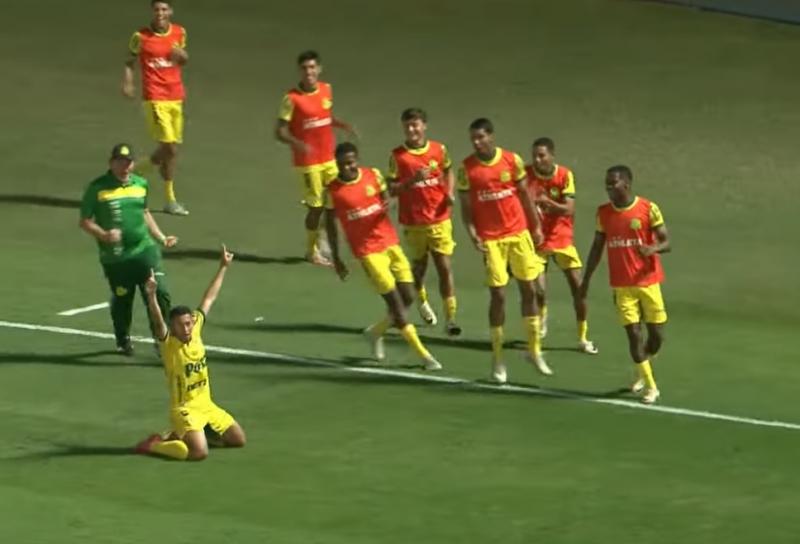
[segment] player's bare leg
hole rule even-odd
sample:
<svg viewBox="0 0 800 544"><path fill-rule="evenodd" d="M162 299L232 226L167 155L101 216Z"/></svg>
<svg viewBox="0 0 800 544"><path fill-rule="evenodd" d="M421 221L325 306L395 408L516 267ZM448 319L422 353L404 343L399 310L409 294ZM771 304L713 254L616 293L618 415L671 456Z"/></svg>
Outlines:
<svg viewBox="0 0 800 544"><path fill-rule="evenodd" d="M319 238L319 232L322 216L324 211L324 207L314 207L308 206L305 221L305 227L306 231L310 237L306 253L306 259L313 264L323 266L332 266L331 261L322 255L320 251L318 242Z"/></svg>
<svg viewBox="0 0 800 544"><path fill-rule="evenodd" d="M642 334L642 326L640 322L635 324L626 325L625 329L629 344L629 348L631 356L637 368L638 378L631 387L632 392L637 393L644 391L642 398L642 402L649 404L656 402L660 394L655 381Z"/></svg>
<svg viewBox="0 0 800 544"><path fill-rule="evenodd" d="M208 443L204 431L187 431L183 437L183 441L188 448L188 453L187 460L196 461L201 461L207 458L208 454Z"/></svg>
<svg viewBox="0 0 800 544"><path fill-rule="evenodd" d="M460 335L462 331L461 327L456 322L456 314L457 306L451 260L449 256L434 251L431 253L434 264L436 268L439 281L439 288L440 294L445 305L446 323L446 333L451 337Z"/></svg>
<svg viewBox="0 0 800 544"><path fill-rule="evenodd" d="M541 346L540 317L536 293L535 280L531 281L518 281L518 285L521 299L521 313L527 335L528 343L528 349L526 357L540 373L546 376L551 376L553 372L546 362L542 354Z"/></svg>
<svg viewBox="0 0 800 544"><path fill-rule="evenodd" d="M381 296L387 304L389 318L393 325L399 329L401 334L408 344L421 359L426 370L438 370L442 368L441 364L434 358L422 343L413 324L409 323L406 317L406 310L413 302L413 284L405 282L398 282L397 288Z"/></svg>
<svg viewBox="0 0 800 544"><path fill-rule="evenodd" d="M245 446L246 442L246 437L244 432L240 425L236 422L235 422L221 435L213 431L207 426L204 434L205 434L207 442L210 447L223 447L240 448Z"/></svg>
<svg viewBox="0 0 800 544"><path fill-rule="evenodd" d="M588 311L586 299L580 296L581 268L574 268L563 271L571 292L578 330L578 348L583 352L589 354L597 354L598 350L592 341L588 339Z"/></svg>
<svg viewBox="0 0 800 544"><path fill-rule="evenodd" d="M429 303L427 292L424 282L428 264L428 253L426 252L423 257L412 261L412 271L414 278L414 284L417 294L418 311L422 320L429 326L435 326L438 322L436 314Z"/></svg>
<svg viewBox="0 0 800 544"><path fill-rule="evenodd" d="M492 371L491 376L494 381L500 384L506 383L507 379L507 370L503 356L503 351L504 333L503 329L505 320L505 293L503 287L489 287L490 294L489 317L491 342L492 346Z"/></svg>
<svg viewBox="0 0 800 544"><path fill-rule="evenodd" d="M157 151L152 155L158 159L159 172L165 184L166 204L164 210L168 214L184 216L190 214L184 205L177 201L175 193L174 184L178 152L178 144L169 142L161 142Z"/></svg>

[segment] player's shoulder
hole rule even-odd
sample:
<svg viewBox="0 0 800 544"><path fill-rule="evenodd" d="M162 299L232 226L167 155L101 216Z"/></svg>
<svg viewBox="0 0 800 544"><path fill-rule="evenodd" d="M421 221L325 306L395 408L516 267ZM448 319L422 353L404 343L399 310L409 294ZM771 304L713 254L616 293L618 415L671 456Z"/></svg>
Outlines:
<svg viewBox="0 0 800 544"><path fill-rule="evenodd" d="M135 173L131 173L130 176L131 183L140 186L147 188L149 184L148 180L144 177Z"/></svg>
<svg viewBox="0 0 800 544"><path fill-rule="evenodd" d="M330 83L322 81L318 81L318 87L324 92L328 94L332 93L332 86Z"/></svg>
<svg viewBox="0 0 800 544"><path fill-rule="evenodd" d="M600 215L606 215L615 211L615 209L612 203L611 202L607 202L602 204L597 208L597 214Z"/></svg>
<svg viewBox="0 0 800 544"><path fill-rule="evenodd" d="M575 174L573 172L569 167L562 164L558 164L557 166L558 172L557 172L560 178L562 179L566 179Z"/></svg>
<svg viewBox="0 0 800 544"><path fill-rule="evenodd" d="M508 149L500 148L501 150L502 157L505 161L510 162L514 164L525 164L520 154Z"/></svg>
<svg viewBox="0 0 800 544"><path fill-rule="evenodd" d="M175 23L171 23L172 27L172 29L176 32L182 33L186 33L186 27L180 24Z"/></svg>

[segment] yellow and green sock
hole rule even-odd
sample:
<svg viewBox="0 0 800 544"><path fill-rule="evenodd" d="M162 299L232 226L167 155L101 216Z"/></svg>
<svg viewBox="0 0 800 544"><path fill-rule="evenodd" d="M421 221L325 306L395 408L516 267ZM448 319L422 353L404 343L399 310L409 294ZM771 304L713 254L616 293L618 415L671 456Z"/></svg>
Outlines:
<svg viewBox="0 0 800 544"><path fill-rule="evenodd" d="M402 336L419 357L423 359L431 359L432 357L430 353L421 342L414 325L409 323L404 326L400 331Z"/></svg>
<svg viewBox="0 0 800 544"><path fill-rule="evenodd" d="M376 338L384 335L391 326L391 319L388 315L381 320L372 325L368 329L369 333L376 337Z"/></svg>
<svg viewBox="0 0 800 544"><path fill-rule="evenodd" d="M320 234L318 229L308 230L307 228L306 232L307 238L307 249L306 253L310 256L315 254L317 251Z"/></svg>
<svg viewBox="0 0 800 544"><path fill-rule="evenodd" d="M446 317L447 321L451 322L455 320L457 309L457 301L455 296L450 296L445 299Z"/></svg>
<svg viewBox="0 0 800 544"><path fill-rule="evenodd" d="M588 342L588 321L584 320L582 321L578 321L577 324L578 338L580 342Z"/></svg>
<svg viewBox="0 0 800 544"><path fill-rule="evenodd" d="M649 358L637 364L637 369L641 378L645 381L646 385L649 389L657 389L657 388Z"/></svg>
<svg viewBox="0 0 800 544"><path fill-rule="evenodd" d="M174 185L174 180L165 180L165 196L168 202L171 203L176 202L176 197Z"/></svg>
<svg viewBox="0 0 800 544"><path fill-rule="evenodd" d="M495 362L502 362L503 350L504 332L502 326L490 327L490 334L492 349L492 355Z"/></svg>
<svg viewBox="0 0 800 544"><path fill-rule="evenodd" d="M428 296L427 291L424 285L417 290L418 300L419 304L424 304L428 302Z"/></svg>
<svg viewBox="0 0 800 544"><path fill-rule="evenodd" d="M541 347L542 343L540 333L540 316L536 315L531 316L524 316L523 320L528 339L528 349L531 356L538 357L541 355Z"/></svg>

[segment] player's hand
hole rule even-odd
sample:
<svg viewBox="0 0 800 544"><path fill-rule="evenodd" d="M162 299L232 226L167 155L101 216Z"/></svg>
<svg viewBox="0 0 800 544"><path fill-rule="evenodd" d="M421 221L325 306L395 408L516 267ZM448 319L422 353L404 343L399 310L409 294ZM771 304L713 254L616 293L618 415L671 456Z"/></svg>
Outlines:
<svg viewBox="0 0 800 544"><path fill-rule="evenodd" d="M135 98L135 86L133 81L128 80L124 80L121 86L121 92L126 98L133 99Z"/></svg>
<svg viewBox="0 0 800 544"><path fill-rule="evenodd" d="M170 236L166 236L163 238L162 245L166 248L171 248L178 244L178 237L171 235Z"/></svg>
<svg viewBox="0 0 800 544"><path fill-rule="evenodd" d="M222 250L220 264L221 267L224 268L228 267L234 259L234 254L228 250L224 243L222 245Z"/></svg>
<svg viewBox="0 0 800 544"><path fill-rule="evenodd" d="M540 194L535 200L536 205L539 206L542 211L549 211L552 207L555 202L545 194Z"/></svg>
<svg viewBox="0 0 800 544"><path fill-rule="evenodd" d="M349 271L347 267L343 261L339 258L334 258L334 268L336 273L340 279L340 280L345 281L349 275Z"/></svg>
<svg viewBox="0 0 800 544"><path fill-rule="evenodd" d="M419 182L423 181L427 179L431 176L431 169L428 167L423 167L416 171L414 178L414 182Z"/></svg>
<svg viewBox="0 0 800 544"><path fill-rule="evenodd" d="M455 197L451 194L448 193L445 198L445 202L448 207L452 207L455 203Z"/></svg>
<svg viewBox="0 0 800 544"><path fill-rule="evenodd" d="M479 237L475 236L476 237L472 237L472 242L474 246L479 252L484 253L486 252L486 248L484 243L483 242Z"/></svg>
<svg viewBox="0 0 800 544"><path fill-rule="evenodd" d="M122 235L121 230L115 228L106 231L102 237L102 241L109 244L121 242Z"/></svg>
<svg viewBox="0 0 800 544"><path fill-rule="evenodd" d="M291 147L297 152L303 155L310 154L313 150L313 148L307 144L299 140L295 140L291 142Z"/></svg>
<svg viewBox="0 0 800 544"><path fill-rule="evenodd" d="M649 257L653 255L657 252L655 246L651 245L643 245L638 247L639 254L645 257Z"/></svg>
<svg viewBox="0 0 800 544"><path fill-rule="evenodd" d="M147 295L155 295L157 288L157 281L155 277L155 271L151 268L149 277L147 279L144 285L145 291Z"/></svg>
<svg viewBox="0 0 800 544"><path fill-rule="evenodd" d="M182 47L174 46L171 51L169 56L170 60L175 63L182 64L188 60L188 56L187 52Z"/></svg>
<svg viewBox="0 0 800 544"><path fill-rule="evenodd" d="M532 238L535 246L540 246L544 239L541 227L538 227L531 231Z"/></svg>

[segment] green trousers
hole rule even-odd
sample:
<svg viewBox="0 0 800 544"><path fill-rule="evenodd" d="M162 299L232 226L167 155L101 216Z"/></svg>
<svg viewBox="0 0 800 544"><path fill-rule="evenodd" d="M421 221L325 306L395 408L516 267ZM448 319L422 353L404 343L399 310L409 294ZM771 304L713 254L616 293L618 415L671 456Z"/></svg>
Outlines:
<svg viewBox="0 0 800 544"><path fill-rule="evenodd" d="M156 278L158 285L156 295L157 301L165 320L167 321L171 303L171 299L166 284L166 276L163 271L160 249L155 245L139 254L123 261L117 263L103 264L103 269L111 290L110 308L115 337L118 346L127 343L129 339L133 313L133 303L137 287L147 307L146 293L143 286L150 274L151 269L155 271ZM148 311L151 332L155 337L155 329L153 321Z"/></svg>

